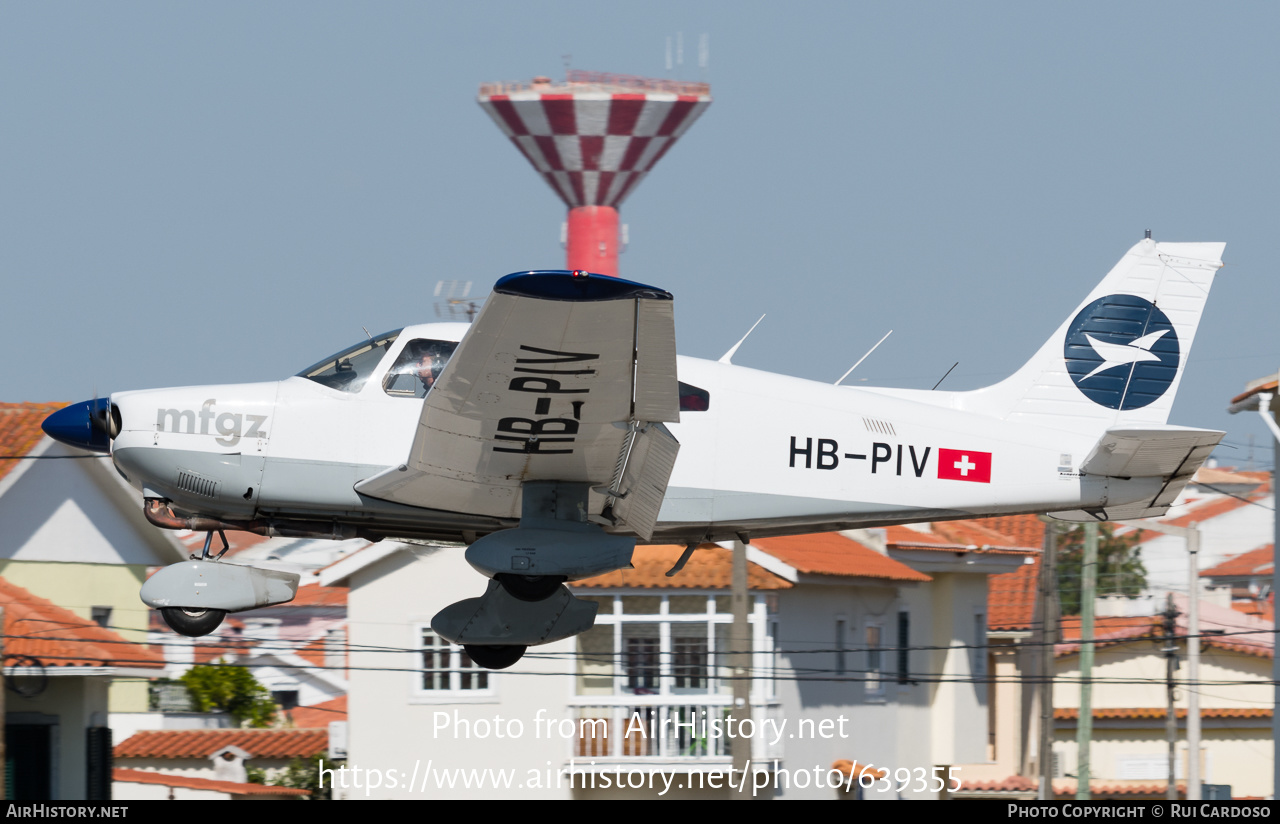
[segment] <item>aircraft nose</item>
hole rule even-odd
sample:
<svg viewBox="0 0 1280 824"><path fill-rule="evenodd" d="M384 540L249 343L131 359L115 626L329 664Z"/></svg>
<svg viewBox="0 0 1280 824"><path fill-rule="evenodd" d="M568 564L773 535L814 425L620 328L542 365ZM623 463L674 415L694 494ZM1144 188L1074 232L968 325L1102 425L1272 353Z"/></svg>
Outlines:
<svg viewBox="0 0 1280 824"><path fill-rule="evenodd" d="M107 398L100 398L70 405L48 416L42 423L42 428L45 433L59 442L82 449L105 453L110 451L112 409Z"/></svg>

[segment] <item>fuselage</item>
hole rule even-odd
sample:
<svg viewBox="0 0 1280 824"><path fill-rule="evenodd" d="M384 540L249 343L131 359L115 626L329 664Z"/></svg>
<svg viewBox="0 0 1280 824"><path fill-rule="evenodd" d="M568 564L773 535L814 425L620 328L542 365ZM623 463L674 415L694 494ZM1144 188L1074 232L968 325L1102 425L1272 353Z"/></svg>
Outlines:
<svg viewBox="0 0 1280 824"><path fill-rule="evenodd" d="M1077 433L1025 425L854 387L840 387L712 361L680 357L677 366L683 391L699 390L670 429L681 444L653 541L716 540L744 533L763 536L1004 513L1068 510L1153 497L1160 482L1082 477L1077 470L1097 439ZM465 540L515 523L487 516L402 505L359 494L354 485L404 461L419 420L426 381L405 370L420 348L459 341L468 328L465 324L426 324L374 340L340 354L284 381L121 392L110 397L119 410L120 430L110 445L117 468L148 497L171 501L177 510L230 522L331 523L357 527L368 534Z"/></svg>

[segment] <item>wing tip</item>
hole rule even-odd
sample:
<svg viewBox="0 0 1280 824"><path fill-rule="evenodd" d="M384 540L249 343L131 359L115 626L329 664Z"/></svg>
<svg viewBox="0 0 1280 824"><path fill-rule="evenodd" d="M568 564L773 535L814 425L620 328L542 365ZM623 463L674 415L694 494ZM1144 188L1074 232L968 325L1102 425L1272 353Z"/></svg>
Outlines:
<svg viewBox="0 0 1280 824"><path fill-rule="evenodd" d="M572 301L597 301L634 299L673 300L671 293L648 285L613 277L579 271L559 270L533 270L510 274L497 281L493 290L496 294L547 300Z"/></svg>

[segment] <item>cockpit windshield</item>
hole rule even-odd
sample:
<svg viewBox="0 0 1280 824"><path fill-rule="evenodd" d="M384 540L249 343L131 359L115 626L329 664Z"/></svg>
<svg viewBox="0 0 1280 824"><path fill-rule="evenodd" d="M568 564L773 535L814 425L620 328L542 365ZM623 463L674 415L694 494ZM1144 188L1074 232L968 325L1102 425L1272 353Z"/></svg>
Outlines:
<svg viewBox="0 0 1280 824"><path fill-rule="evenodd" d="M297 374L302 377L340 391L354 393L360 391L370 375L390 348L402 330L397 329L371 339L367 339L313 365Z"/></svg>

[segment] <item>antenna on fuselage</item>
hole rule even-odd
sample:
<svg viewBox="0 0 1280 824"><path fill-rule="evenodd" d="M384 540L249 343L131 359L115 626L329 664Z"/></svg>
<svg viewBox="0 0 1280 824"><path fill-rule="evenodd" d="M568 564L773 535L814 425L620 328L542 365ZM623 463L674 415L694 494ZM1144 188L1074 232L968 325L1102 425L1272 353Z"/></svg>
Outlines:
<svg viewBox="0 0 1280 824"><path fill-rule="evenodd" d="M891 335L893 330L890 330L845 373L833 384L838 386L850 374L868 357L872 354L879 345Z"/></svg>
<svg viewBox="0 0 1280 824"><path fill-rule="evenodd" d="M741 339L719 359L720 363L731 365L731 358L759 324L767 315L762 315Z"/></svg>

